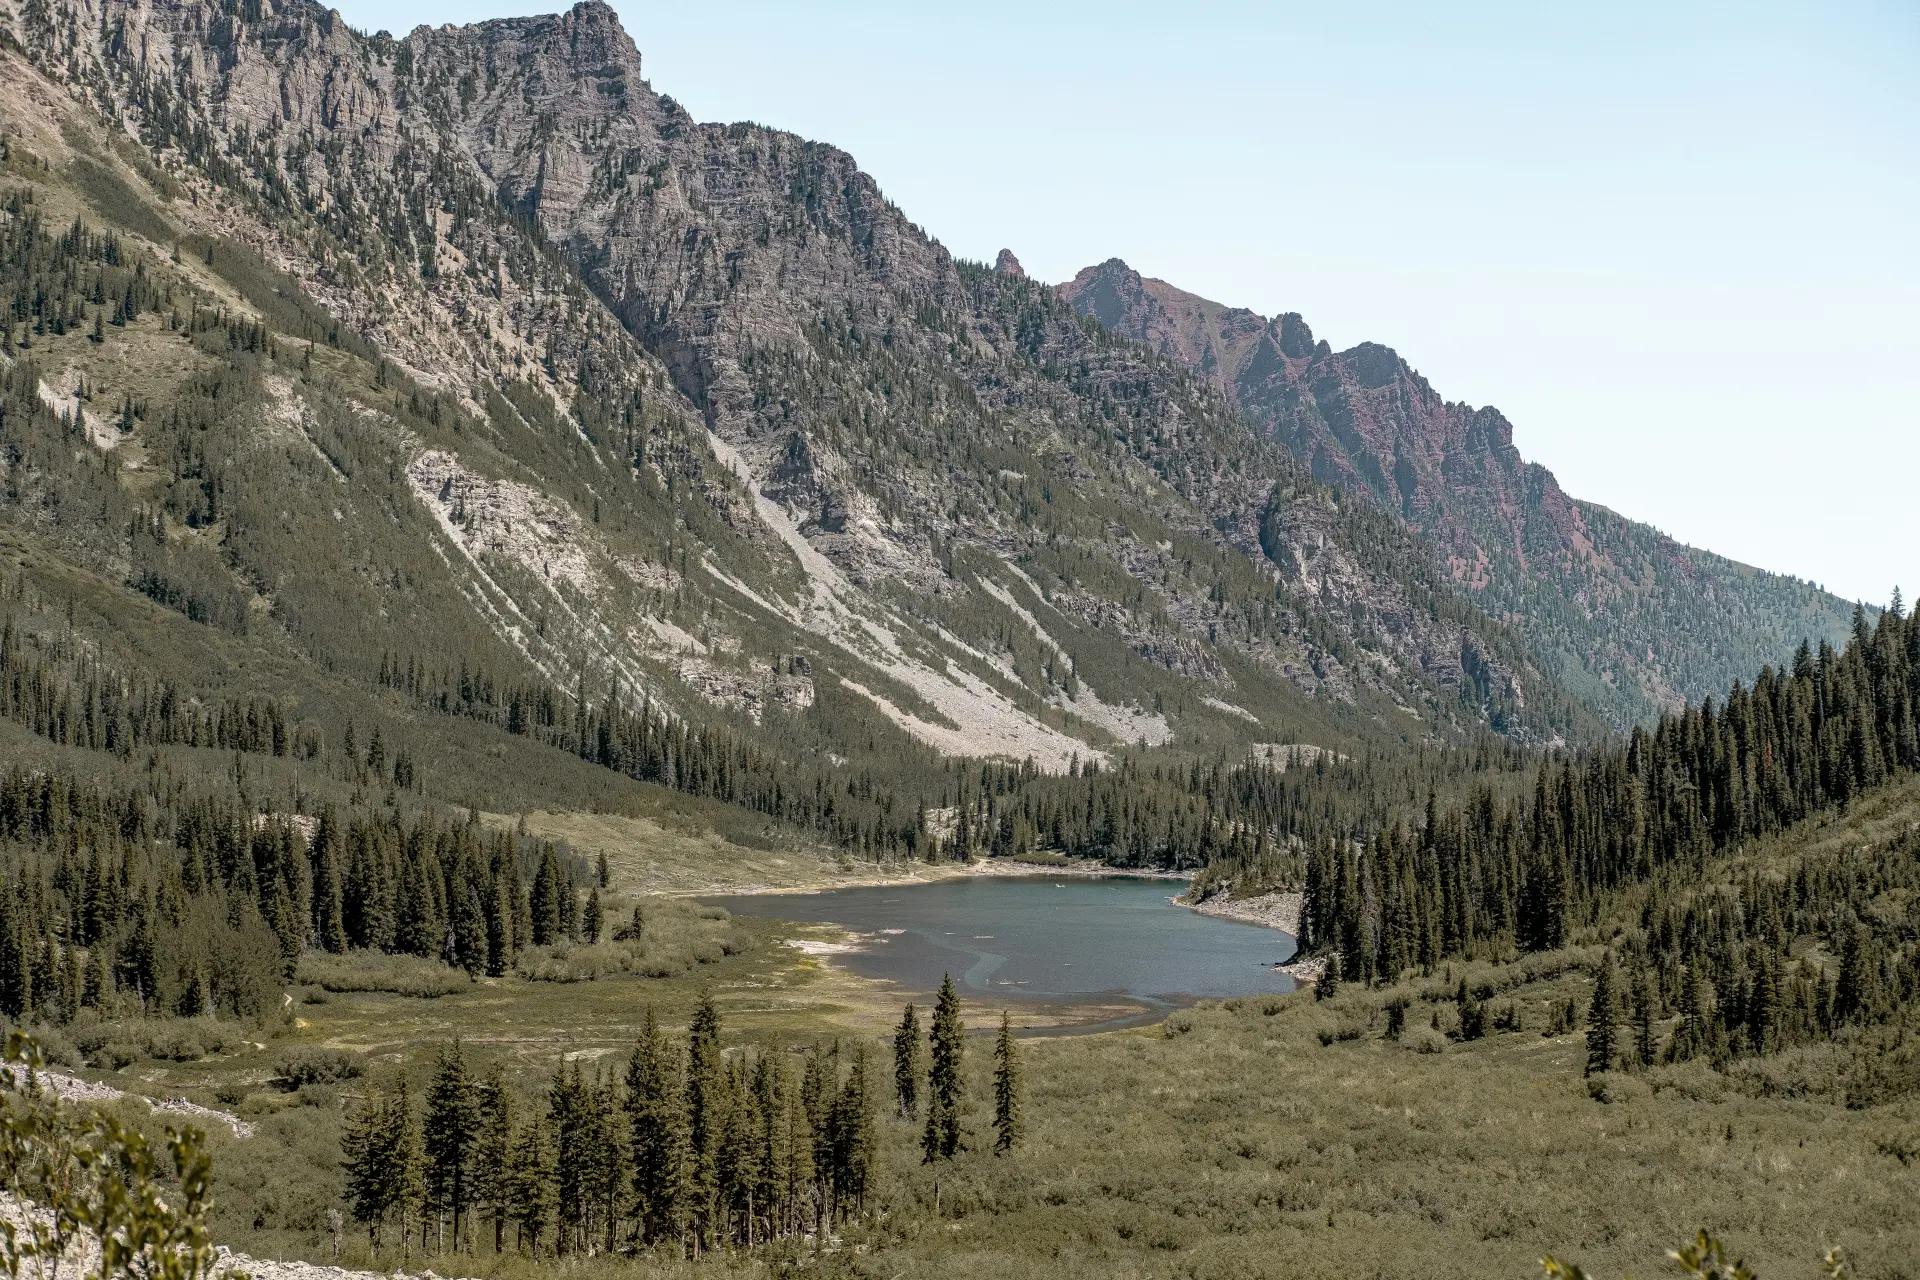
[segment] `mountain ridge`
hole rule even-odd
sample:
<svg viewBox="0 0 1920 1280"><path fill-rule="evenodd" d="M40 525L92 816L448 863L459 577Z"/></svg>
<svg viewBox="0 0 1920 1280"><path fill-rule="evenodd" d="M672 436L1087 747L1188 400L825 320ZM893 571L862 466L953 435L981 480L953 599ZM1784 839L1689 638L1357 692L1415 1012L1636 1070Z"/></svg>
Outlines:
<svg viewBox="0 0 1920 1280"><path fill-rule="evenodd" d="M211 433L179 427L173 375L136 387L122 366L179 340L149 323L107 326L101 339L35 334L31 360L49 384L88 388L97 403L142 400L85 465L139 458L149 477L120 470L105 496L159 505L170 573L192 573L220 611L309 659L363 674L423 641L485 669L520 669L567 693L617 687L677 716L737 721L812 755L901 740L948 755L1000 755L1060 770L1145 742L1232 753L1257 742L1452 739L1484 729L1546 742L1591 721L1548 684L1506 631L1458 600L1409 537L1307 477L1283 450L1250 435L1222 396L1175 365L1100 333L1030 280L956 260L896 209L844 151L755 125L701 125L643 81L639 51L607 8L365 37L311 3L10 3L4 73L15 157L6 176L51 210L111 225L167 289L250 329L244 354L194 357L231 375ZM123 575L130 553L108 524L72 536L91 566ZM214 473L246 458L245 484L208 485L168 461L198 451ZM27 471L53 497L80 481ZM319 549L351 572L313 572Z"/></svg>
<svg viewBox="0 0 1920 1280"><path fill-rule="evenodd" d="M1235 403L1261 432L1286 445L1320 480L1367 496L1434 544L1445 573L1492 615L1517 628L1546 667L1624 723L1719 692L1745 672L1780 661L1803 639L1838 639L1851 607L1807 584L1688 547L1606 508L1568 496L1550 470L1523 457L1513 443L1513 425L1498 409L1446 399L1392 348L1370 341L1337 352L1292 311L1270 317L1210 300L1141 274L1116 257L1085 269L1056 288L1081 314L1192 369ZM1742 598L1763 595L1757 608Z"/></svg>

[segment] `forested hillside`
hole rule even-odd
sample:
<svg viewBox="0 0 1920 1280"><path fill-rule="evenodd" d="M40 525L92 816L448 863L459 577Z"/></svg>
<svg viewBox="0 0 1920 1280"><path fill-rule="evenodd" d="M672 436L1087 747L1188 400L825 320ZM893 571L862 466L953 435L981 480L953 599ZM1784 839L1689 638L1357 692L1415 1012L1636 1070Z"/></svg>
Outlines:
<svg viewBox="0 0 1920 1280"><path fill-rule="evenodd" d="M316 7L38 3L0 11L6 30L7 369L15 532L205 624L370 686L404 669L587 700L752 734L790 759L999 757L1057 772L1140 745L1235 751L1257 742L1453 739L1487 728L1527 743L1591 734L1598 721L1458 593L1405 531L1314 481L1282 448L1250 438L1223 397L1173 365L1087 325L1038 286L958 263L893 210L844 154L765 129L697 125L640 79L638 54L607 8L394 38L356 34Z"/></svg>
<svg viewBox="0 0 1920 1280"><path fill-rule="evenodd" d="M1549 470L1526 461L1513 443L1514 427L1495 409L1448 401L1396 351L1373 342L1336 352L1295 312L1271 318L1197 297L1114 259L1084 270L1057 289L1082 315L1200 373L1244 412L1254 429L1285 444L1318 478L1370 499L1425 537L1446 573L1489 615L1509 623L1556 680L1624 726L1720 692L1768 662L1777 663L1801 641L1841 641L1849 607L1821 589L1686 546L1604 507L1569 497Z"/></svg>

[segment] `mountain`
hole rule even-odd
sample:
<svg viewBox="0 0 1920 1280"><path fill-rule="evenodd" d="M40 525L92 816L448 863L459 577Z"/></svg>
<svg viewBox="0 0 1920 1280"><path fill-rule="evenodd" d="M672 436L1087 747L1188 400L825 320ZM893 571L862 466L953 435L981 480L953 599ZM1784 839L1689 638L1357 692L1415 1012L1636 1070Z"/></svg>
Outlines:
<svg viewBox="0 0 1920 1280"><path fill-rule="evenodd" d="M1270 318L1195 296L1113 260L1083 270L1056 292L1103 327L1194 370L1233 402L1264 435L1285 445L1316 478L1369 498L1429 541L1444 571L1487 613L1524 636L1533 655L1562 685L1626 723L1686 700L1716 695L1767 663L1779 664L1804 639L1839 641L1847 629L1851 606L1801 581L1767 573L1682 544L1603 507L1569 497L1546 468L1526 462L1513 444L1513 426L1495 409L1447 401L1393 349L1370 342L1337 353L1294 312Z"/></svg>
<svg viewBox="0 0 1920 1280"><path fill-rule="evenodd" d="M757 125L702 125L644 80L638 51L606 5L585 2L565 14L368 36L306 0L0 0L6 259L7 534L51 573L83 575L100 601L96 642L131 665L150 661L150 604L240 644L262 664L453 705L510 723L559 724L606 705L735 732L780 757L922 772L953 756L1001 756L1058 771L1141 744L1235 753L1261 742L1354 746L1502 733L1521 743L1588 734L1598 720L1555 686L1510 630L1468 603L1412 534L1311 476L1284 447L1250 432L1226 394L1174 362L1093 327L1005 255L996 269L959 261L912 223L842 151ZM167 671L212 690L231 672Z"/></svg>

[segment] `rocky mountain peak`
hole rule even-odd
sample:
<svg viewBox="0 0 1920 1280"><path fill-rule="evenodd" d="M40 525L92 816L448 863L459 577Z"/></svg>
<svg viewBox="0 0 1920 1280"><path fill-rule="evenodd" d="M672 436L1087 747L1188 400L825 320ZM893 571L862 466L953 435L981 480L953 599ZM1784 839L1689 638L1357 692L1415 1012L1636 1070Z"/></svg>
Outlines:
<svg viewBox="0 0 1920 1280"><path fill-rule="evenodd" d="M1009 248L1002 248L999 252L994 265L994 270L1000 275L1016 279L1027 279L1027 274L1019 260Z"/></svg>
<svg viewBox="0 0 1920 1280"><path fill-rule="evenodd" d="M1076 310L1111 331L1187 365L1239 406L1253 428L1286 445L1320 479L1371 498L1433 544L1444 572L1498 616L1534 634L1540 653L1564 655L1563 679L1600 689L1629 719L1712 691L1796 641L1796 620L1730 661L1728 647L1708 639L1692 652L1685 637L1735 634L1752 614L1740 597L1760 583L1789 618L1801 609L1828 622L1832 605L1807 598L1797 584L1718 561L1726 585L1720 593L1698 591L1698 577L1707 559L1611 512L1573 500L1545 468L1528 463L1514 447L1512 427L1496 409L1449 402L1393 348L1370 341L1337 352L1293 312L1266 319L1142 276L1117 258L1086 268L1058 290ZM1584 637L1569 650L1568 633Z"/></svg>
<svg viewBox="0 0 1920 1280"><path fill-rule="evenodd" d="M583 0L564 13L500 19L465 28L449 26L438 29L440 34L460 39L475 36L487 43L506 42L521 50L530 70L562 65L581 77L607 78L629 76L638 81L642 70L642 58L637 46L623 26L616 12L601 0Z"/></svg>

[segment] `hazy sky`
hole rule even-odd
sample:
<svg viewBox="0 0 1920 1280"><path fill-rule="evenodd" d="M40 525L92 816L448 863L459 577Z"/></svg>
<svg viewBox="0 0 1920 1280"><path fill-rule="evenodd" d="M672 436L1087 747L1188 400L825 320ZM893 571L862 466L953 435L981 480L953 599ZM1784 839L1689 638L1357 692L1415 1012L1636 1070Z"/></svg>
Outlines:
<svg viewBox="0 0 1920 1280"><path fill-rule="evenodd" d="M846 147L908 214L959 255L986 260L1008 245L1036 278L1057 281L1112 255L1193 291L1270 314L1294 309L1337 348L1370 338L1394 346L1447 397L1501 407L1524 454L1551 467L1566 488L1698 545L1880 602L1896 582L1920 592L1920 2L1793 4L1295 4L967 3L939 15L918 4L614 0L654 85L704 120L753 119ZM341 8L356 27L390 29L560 8L551 2L352 1Z"/></svg>

